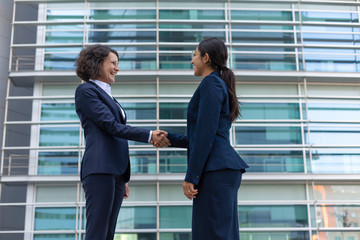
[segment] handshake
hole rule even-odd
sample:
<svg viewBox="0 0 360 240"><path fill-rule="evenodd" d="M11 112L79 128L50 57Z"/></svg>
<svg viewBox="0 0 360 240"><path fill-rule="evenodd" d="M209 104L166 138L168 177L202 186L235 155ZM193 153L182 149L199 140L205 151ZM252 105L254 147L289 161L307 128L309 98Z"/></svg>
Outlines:
<svg viewBox="0 0 360 240"><path fill-rule="evenodd" d="M171 145L171 144L167 137L168 136L168 132L161 130L156 130L152 131L152 134L150 143L155 147L166 147Z"/></svg>

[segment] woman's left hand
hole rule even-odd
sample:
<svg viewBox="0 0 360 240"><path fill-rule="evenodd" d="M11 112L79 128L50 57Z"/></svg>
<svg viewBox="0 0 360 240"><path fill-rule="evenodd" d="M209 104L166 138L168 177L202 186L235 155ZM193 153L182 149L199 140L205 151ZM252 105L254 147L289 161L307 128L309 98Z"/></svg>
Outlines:
<svg viewBox="0 0 360 240"><path fill-rule="evenodd" d="M183 186L184 195L190 200L193 200L191 199L196 198L196 196L198 193L198 189L194 189L194 184L189 182L184 181Z"/></svg>
<svg viewBox="0 0 360 240"><path fill-rule="evenodd" d="M129 184L125 184L125 188L124 197L122 198L127 199L129 197L129 193L130 191L128 185Z"/></svg>

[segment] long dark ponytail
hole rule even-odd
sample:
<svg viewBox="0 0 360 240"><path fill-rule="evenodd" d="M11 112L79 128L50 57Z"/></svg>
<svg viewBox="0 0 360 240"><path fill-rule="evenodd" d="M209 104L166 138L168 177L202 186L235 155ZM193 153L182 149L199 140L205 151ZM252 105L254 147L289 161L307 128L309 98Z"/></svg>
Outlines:
<svg viewBox="0 0 360 240"><path fill-rule="evenodd" d="M230 111L230 119L232 122L236 120L239 115L241 117L239 104L236 93L236 81L235 76L232 70L226 67L226 63L228 56L228 52L226 47L223 41L217 38L207 38L198 44L198 49L203 57L207 53L208 53L210 60L211 67L216 70L220 72L220 76L226 84L229 95Z"/></svg>

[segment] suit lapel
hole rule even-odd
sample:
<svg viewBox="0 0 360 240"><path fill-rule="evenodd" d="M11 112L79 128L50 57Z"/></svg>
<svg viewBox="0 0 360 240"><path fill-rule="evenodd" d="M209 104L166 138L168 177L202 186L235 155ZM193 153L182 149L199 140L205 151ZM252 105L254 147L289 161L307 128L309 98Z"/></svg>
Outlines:
<svg viewBox="0 0 360 240"><path fill-rule="evenodd" d="M124 119L120 109L119 110L119 106L121 106L116 100L116 99L111 97L99 86L95 83L90 81L86 82L94 86L95 86L102 95L104 97L103 100L105 100L104 103L109 106L112 110L118 114L116 114L119 120L124 124L126 124L126 114L124 110L125 115L125 119Z"/></svg>

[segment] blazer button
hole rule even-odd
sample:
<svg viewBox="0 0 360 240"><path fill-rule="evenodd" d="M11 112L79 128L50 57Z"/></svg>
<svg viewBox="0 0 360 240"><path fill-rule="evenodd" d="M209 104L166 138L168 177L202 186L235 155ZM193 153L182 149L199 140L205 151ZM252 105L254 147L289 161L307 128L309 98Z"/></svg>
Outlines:
<svg viewBox="0 0 360 240"><path fill-rule="evenodd" d="M196 178L199 178L199 176L196 176Z"/></svg>

